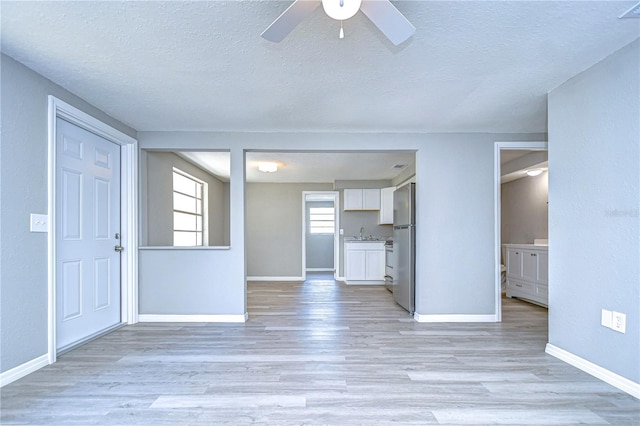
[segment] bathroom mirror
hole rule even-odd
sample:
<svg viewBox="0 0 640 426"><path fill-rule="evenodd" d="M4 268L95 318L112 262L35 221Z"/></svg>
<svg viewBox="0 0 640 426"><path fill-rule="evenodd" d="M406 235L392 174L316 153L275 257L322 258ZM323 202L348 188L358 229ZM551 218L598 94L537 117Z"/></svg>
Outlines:
<svg viewBox="0 0 640 426"><path fill-rule="evenodd" d="M156 247L229 247L230 233L229 219L230 215L229 198L230 153L226 151L176 151L142 150L140 159L141 179L141 246Z"/></svg>

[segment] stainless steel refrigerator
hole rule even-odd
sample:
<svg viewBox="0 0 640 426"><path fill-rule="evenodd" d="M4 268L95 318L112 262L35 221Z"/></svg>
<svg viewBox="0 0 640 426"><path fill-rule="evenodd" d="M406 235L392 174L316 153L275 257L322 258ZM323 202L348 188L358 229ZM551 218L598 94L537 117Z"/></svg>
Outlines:
<svg viewBox="0 0 640 426"><path fill-rule="evenodd" d="M393 239L395 260L394 271L393 296L397 303L412 314L415 312L415 218L415 183L409 183L395 190L393 194L394 214Z"/></svg>

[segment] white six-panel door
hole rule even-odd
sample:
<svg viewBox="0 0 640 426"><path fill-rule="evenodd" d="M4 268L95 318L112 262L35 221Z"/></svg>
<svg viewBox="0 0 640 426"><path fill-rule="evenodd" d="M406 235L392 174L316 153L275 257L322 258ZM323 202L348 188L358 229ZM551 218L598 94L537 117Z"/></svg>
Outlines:
<svg viewBox="0 0 640 426"><path fill-rule="evenodd" d="M113 143L62 119L57 117L56 190L57 195L56 216L56 349L61 350L120 323L121 314L120 279L120 253L114 249L121 244L118 238L120 231L120 147Z"/></svg>

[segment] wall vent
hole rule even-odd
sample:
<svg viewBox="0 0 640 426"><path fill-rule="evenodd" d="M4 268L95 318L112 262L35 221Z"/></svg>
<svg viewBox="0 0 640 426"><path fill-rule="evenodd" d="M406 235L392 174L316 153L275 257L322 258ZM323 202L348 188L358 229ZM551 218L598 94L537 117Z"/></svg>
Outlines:
<svg viewBox="0 0 640 426"><path fill-rule="evenodd" d="M627 11L618 17L621 18L640 18L640 3L638 3Z"/></svg>

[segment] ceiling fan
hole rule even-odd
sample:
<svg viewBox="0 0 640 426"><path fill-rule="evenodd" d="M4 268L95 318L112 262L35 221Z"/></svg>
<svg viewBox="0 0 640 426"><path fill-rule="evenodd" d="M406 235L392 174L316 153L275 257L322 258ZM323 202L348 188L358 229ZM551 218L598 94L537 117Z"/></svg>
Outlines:
<svg viewBox="0 0 640 426"><path fill-rule="evenodd" d="M340 37L343 38L342 20L353 17L360 9L367 17L394 45L398 45L405 41L415 32L415 28L395 7L389 0L296 0L260 35L265 39L277 43L281 41L300 23L321 4L327 14L332 18L341 21Z"/></svg>

